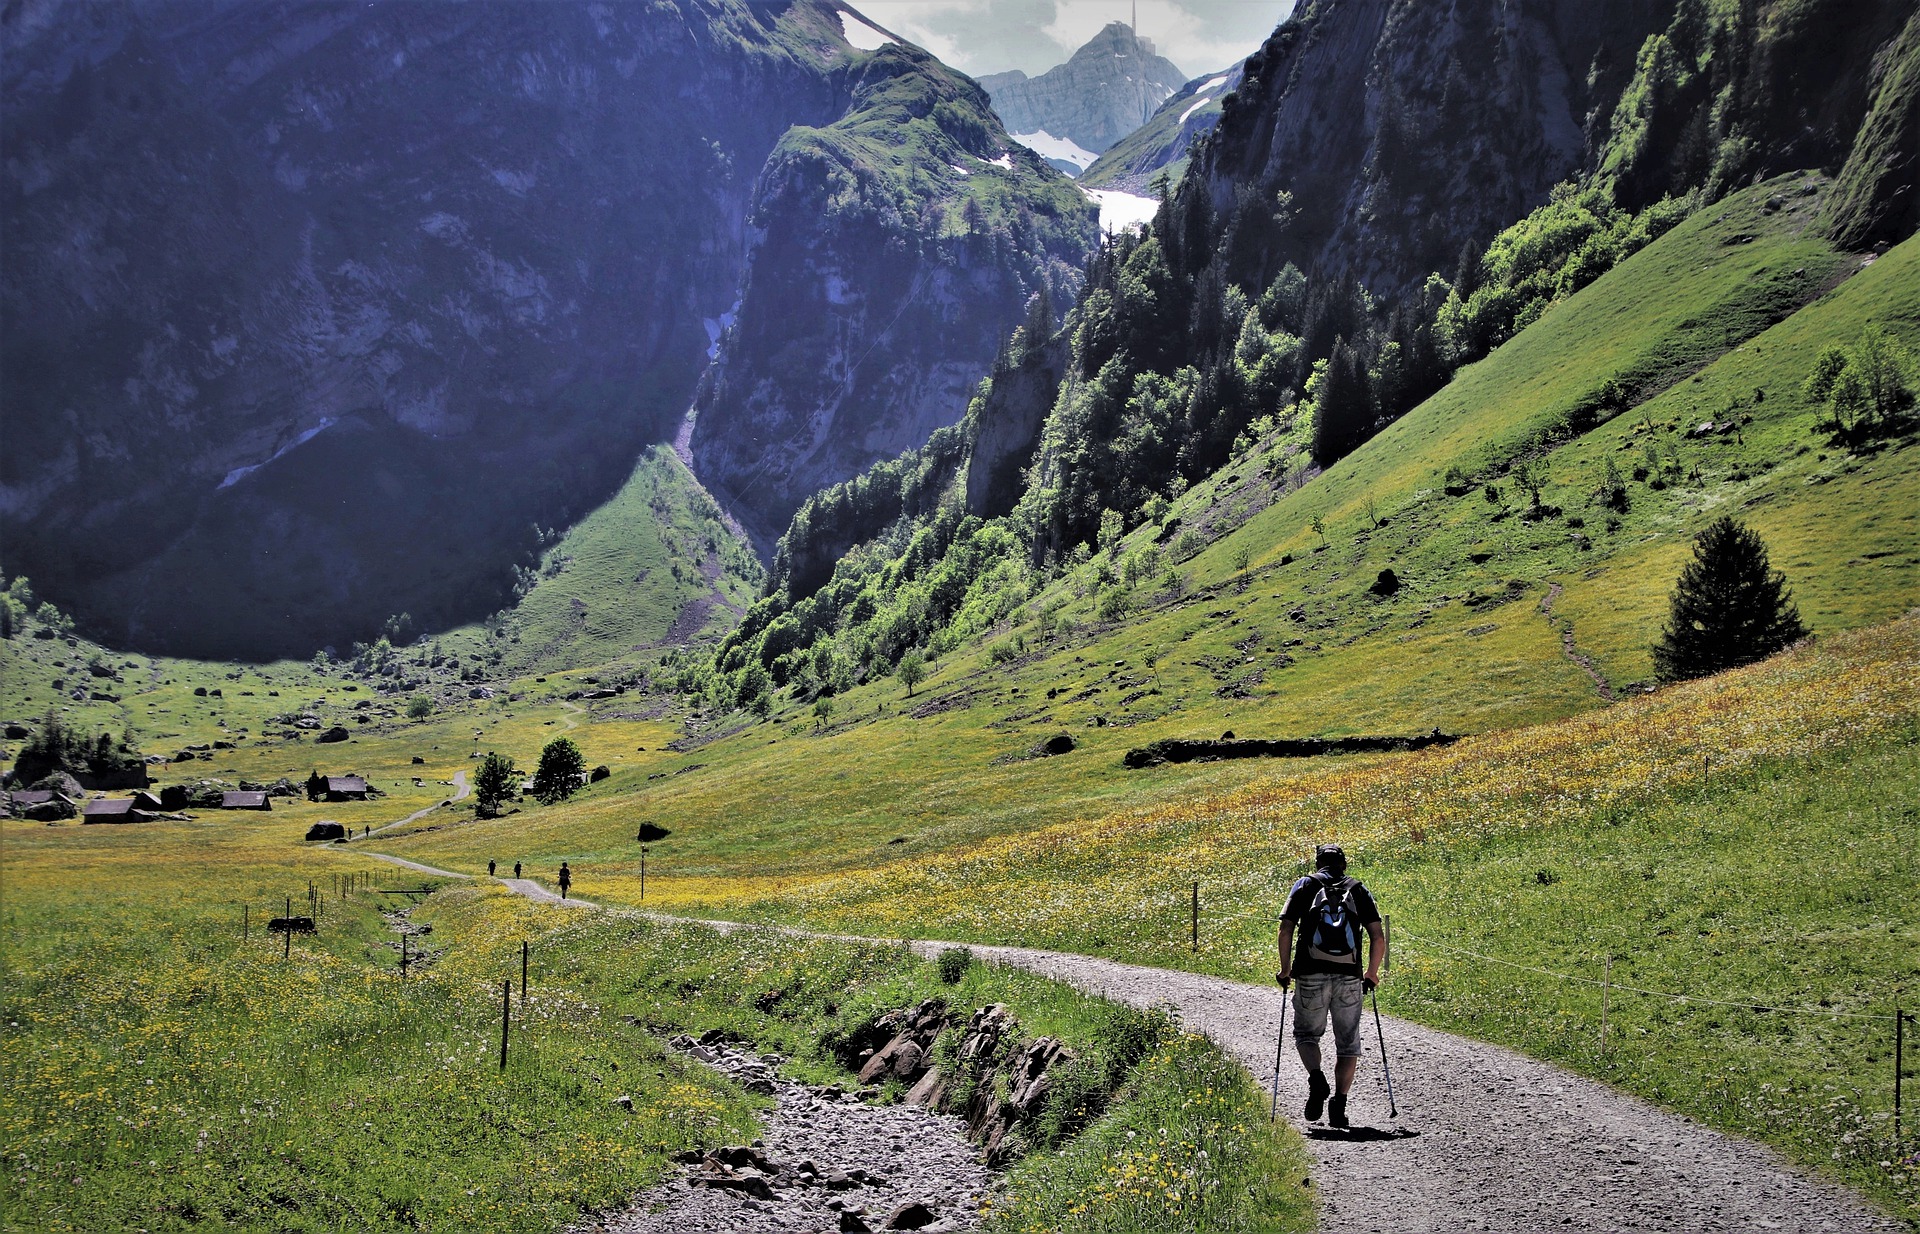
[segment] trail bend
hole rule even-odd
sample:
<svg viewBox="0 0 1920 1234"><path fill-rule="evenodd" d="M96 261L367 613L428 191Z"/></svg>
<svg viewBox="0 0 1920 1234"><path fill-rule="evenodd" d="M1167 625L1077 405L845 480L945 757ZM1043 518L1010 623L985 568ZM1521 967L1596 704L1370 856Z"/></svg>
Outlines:
<svg viewBox="0 0 1920 1234"><path fill-rule="evenodd" d="M465 799L470 793L466 770L459 770L453 773L450 782L456 791L452 796L442 801L423 808L405 817L374 828L361 837L361 840L416 821L454 802Z"/></svg>
<svg viewBox="0 0 1920 1234"><path fill-rule="evenodd" d="M1277 1080L1280 1109L1306 1137L1317 1162L1313 1178L1326 1234L1454 1234L1463 1230L1526 1234L1548 1229L1654 1232L1789 1230L1892 1234L1907 1229L1843 1187L1805 1173L1768 1148L1711 1129L1597 1082L1500 1047L1382 1015L1399 1117L1391 1119L1370 1015L1351 1113L1355 1127L1346 1135L1301 1120L1305 1079L1288 1041ZM1275 988L1043 949L967 944L977 957L1026 970L1135 1007L1171 1006L1188 1027L1216 1041L1271 1091L1283 993ZM502 879L511 891L557 905L560 899L530 879ZM364 853L419 872L464 879L469 877L382 854ZM741 923L641 914L733 930L765 928ZM914 939L914 951L930 957L955 944ZM796 935L843 938L804 931L775 927Z"/></svg>

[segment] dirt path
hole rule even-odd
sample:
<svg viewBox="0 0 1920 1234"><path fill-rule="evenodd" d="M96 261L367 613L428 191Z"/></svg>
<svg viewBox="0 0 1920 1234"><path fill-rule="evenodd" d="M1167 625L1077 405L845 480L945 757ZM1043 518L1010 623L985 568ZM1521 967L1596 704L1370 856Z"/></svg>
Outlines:
<svg viewBox="0 0 1920 1234"><path fill-rule="evenodd" d="M1590 656L1578 651L1570 620L1563 625L1556 620L1553 613L1553 604L1563 592L1563 587L1557 583L1549 583L1548 593L1539 604L1539 611L1551 625L1559 626L1564 656L1584 671L1594 683L1599 694L1608 702L1617 701L1618 696L1611 684L1594 664Z"/></svg>
<svg viewBox="0 0 1920 1234"><path fill-rule="evenodd" d="M570 713L561 717L562 721L566 726L566 731L573 731L580 727L579 722L574 716L587 714L586 709L569 700L560 700L560 705Z"/></svg>
<svg viewBox="0 0 1920 1234"><path fill-rule="evenodd" d="M361 837L363 841L371 836L411 823L451 803L465 798L470 794L466 770L455 771L451 779L452 786L457 790L454 795L440 802L417 811L401 819L374 828Z"/></svg>
<svg viewBox="0 0 1920 1234"><path fill-rule="evenodd" d="M1303 1123L1304 1075L1289 1046L1281 1060L1278 1092L1281 1111L1307 1136L1318 1163L1314 1177L1327 1234L1452 1234L1459 1231L1532 1232L1550 1228L1607 1231L1901 1231L1907 1227L1877 1213L1846 1189L1802 1173L1769 1149L1715 1131L1598 1083L1497 1046L1382 1016L1400 1117L1390 1117L1370 1015L1349 1134ZM1280 989L1045 950L973 945L975 956L1028 970L1140 1008L1165 1004L1233 1055L1267 1088L1272 1084L1283 997ZM559 902L530 880L501 880L519 893ZM912 946L929 957L952 944L922 940ZM449 874L399 859L370 854L426 873ZM742 929L737 923L706 922L722 929Z"/></svg>

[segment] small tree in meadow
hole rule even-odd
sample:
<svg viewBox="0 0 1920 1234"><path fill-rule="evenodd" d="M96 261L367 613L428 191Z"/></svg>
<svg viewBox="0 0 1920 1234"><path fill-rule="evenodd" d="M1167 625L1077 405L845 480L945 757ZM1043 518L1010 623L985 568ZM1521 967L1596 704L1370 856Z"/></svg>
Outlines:
<svg viewBox="0 0 1920 1234"><path fill-rule="evenodd" d="M1855 443L1896 430L1914 404L1915 362L1906 348L1883 328L1869 326L1855 347L1828 346L1819 353L1802 389L1810 401L1824 407L1828 417L1823 425L1837 442Z"/></svg>
<svg viewBox="0 0 1920 1234"><path fill-rule="evenodd" d="M1729 517L1721 517L1696 538L1694 559L1683 568L1671 598L1670 618L1652 652L1657 672L1663 681L1677 681L1705 676L1764 658L1808 635L1786 588L1784 574L1771 570L1766 547L1756 533Z"/></svg>
<svg viewBox="0 0 1920 1234"><path fill-rule="evenodd" d="M412 697L407 706L407 714L409 718L417 721L423 720L432 715L435 709L434 701L430 697L423 695Z"/></svg>
<svg viewBox="0 0 1920 1234"><path fill-rule="evenodd" d="M905 654L896 668L895 674L907 689L910 698L919 684L926 679L926 665L923 657L916 649Z"/></svg>
<svg viewBox="0 0 1920 1234"><path fill-rule="evenodd" d="M511 759L496 752L489 752L481 764L475 777L474 788L479 813L483 817L496 817L501 806L515 791L516 774Z"/></svg>
<svg viewBox="0 0 1920 1234"><path fill-rule="evenodd" d="M564 800L577 790L585 770L584 759L578 747L569 737L557 737L542 749L532 784L533 795L544 804L551 805Z"/></svg>

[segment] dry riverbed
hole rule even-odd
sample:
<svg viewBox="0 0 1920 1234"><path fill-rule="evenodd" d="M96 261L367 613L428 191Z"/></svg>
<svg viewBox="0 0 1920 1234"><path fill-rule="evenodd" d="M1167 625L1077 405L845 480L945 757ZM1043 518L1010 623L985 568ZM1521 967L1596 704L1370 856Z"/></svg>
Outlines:
<svg viewBox="0 0 1920 1234"><path fill-rule="evenodd" d="M777 1105L765 1114L763 1137L752 1144L715 1149L685 1161L679 1175L636 1197L628 1207L574 1227L575 1234L694 1234L901 1230L940 1234L975 1228L996 1176L981 1161L961 1120L908 1105L874 1105L867 1098L874 1094L800 1083L780 1077L781 1057L757 1054L709 1034L698 1042L681 1037L672 1044L751 1090L774 1096Z"/></svg>

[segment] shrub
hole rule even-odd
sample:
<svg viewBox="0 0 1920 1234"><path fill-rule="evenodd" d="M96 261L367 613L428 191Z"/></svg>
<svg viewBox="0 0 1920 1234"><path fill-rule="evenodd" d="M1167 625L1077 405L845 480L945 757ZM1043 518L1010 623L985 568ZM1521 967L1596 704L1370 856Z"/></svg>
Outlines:
<svg viewBox="0 0 1920 1234"><path fill-rule="evenodd" d="M435 706L433 699L427 696L422 695L413 697L409 702L406 713L410 719L419 720L424 720L434 712Z"/></svg>
<svg viewBox="0 0 1920 1234"><path fill-rule="evenodd" d="M903 656L895 670L895 674L906 687L910 697L919 683L926 679L926 662L918 651L910 651Z"/></svg>
<svg viewBox="0 0 1920 1234"><path fill-rule="evenodd" d="M955 947L941 951L936 962L939 977L944 984L955 985L959 983L975 959L969 947Z"/></svg>

